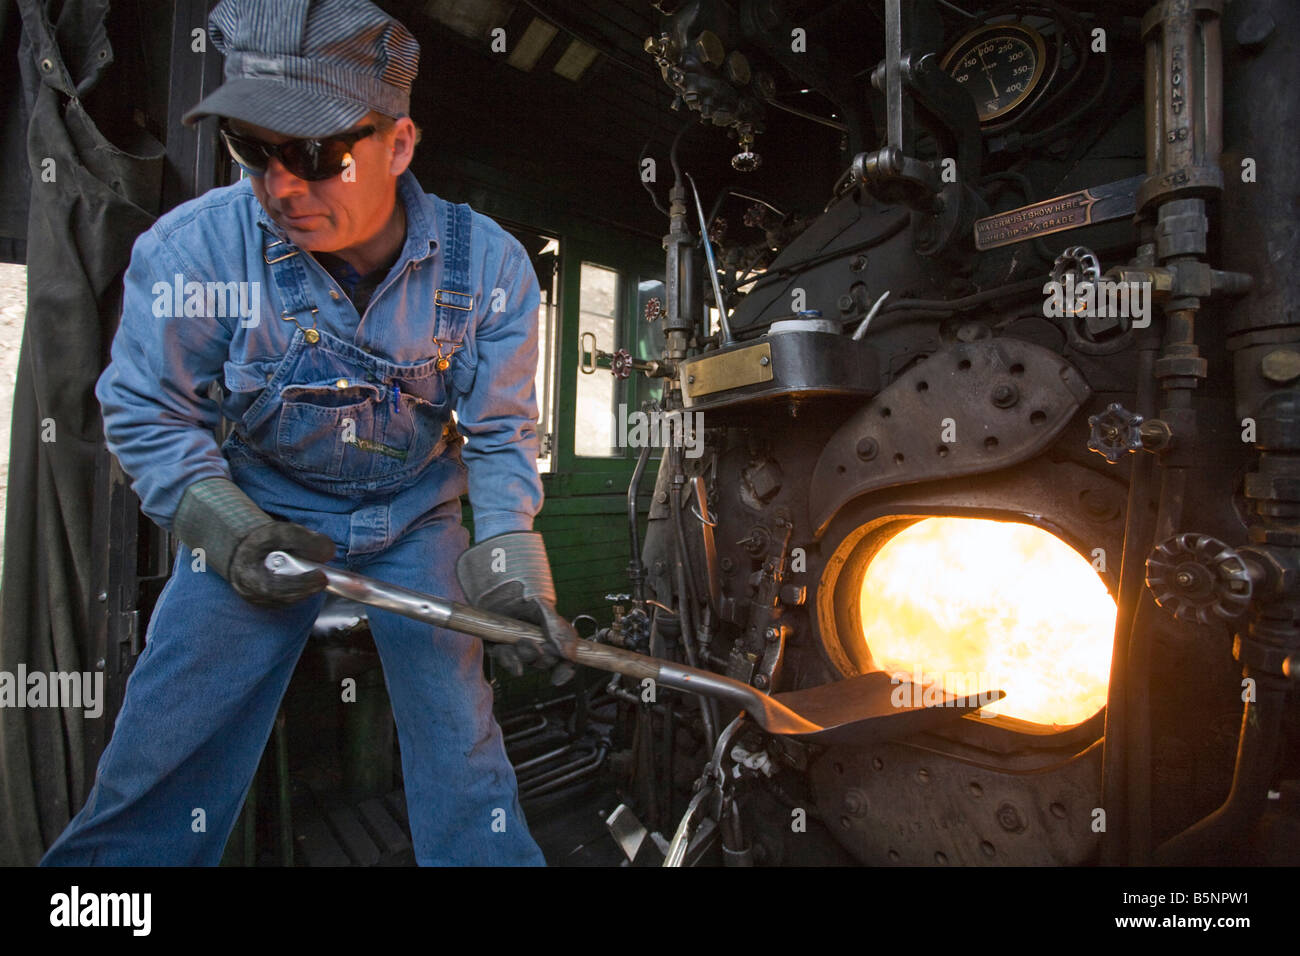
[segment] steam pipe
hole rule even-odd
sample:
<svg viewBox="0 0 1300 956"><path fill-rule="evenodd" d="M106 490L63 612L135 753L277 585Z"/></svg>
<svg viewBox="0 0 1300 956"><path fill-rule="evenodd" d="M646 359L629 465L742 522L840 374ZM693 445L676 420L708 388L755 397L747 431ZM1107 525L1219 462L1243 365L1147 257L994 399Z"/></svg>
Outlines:
<svg viewBox="0 0 1300 956"><path fill-rule="evenodd" d="M1153 603L1149 593L1140 593L1134 615L1128 658L1128 726L1125 738L1124 756L1127 762L1128 810L1126 817L1127 852L1128 862L1134 865L1149 865L1151 853L1151 784L1152 762L1150 696L1151 630Z"/></svg>
<svg viewBox="0 0 1300 956"><path fill-rule="evenodd" d="M716 218L724 201L729 197L733 196L763 205L776 214L784 218L787 214L766 200L749 192L744 192L732 187L722 189L710 210L707 220L707 225L711 226Z"/></svg>
<svg viewBox="0 0 1300 956"><path fill-rule="evenodd" d="M1222 70L1218 10L1163 2L1153 5L1143 18L1141 30L1145 45L1146 178L1137 191L1147 242L1139 248L1137 263L1171 270L1205 268L1208 226L1205 196L1222 191L1223 179L1218 166L1222 144ZM1160 417L1171 426L1176 442L1160 459L1161 478L1154 538L1160 542L1172 536L1182 523L1189 469L1197 466L1198 420L1192 394L1207 376L1208 365L1198 351L1195 332L1201 297L1176 281L1171 299L1164 303L1165 332L1160 355L1153 368L1162 394ZM1151 789L1152 753L1149 691L1151 650L1150 599L1129 560L1127 537L1122 578L1138 588L1125 664L1124 693L1127 702L1119 737L1127 763L1126 798L1121 818L1126 845L1104 848L1103 863L1126 862L1143 866L1151 861ZM1116 761L1104 760L1104 768L1114 769Z"/></svg>
<svg viewBox="0 0 1300 956"><path fill-rule="evenodd" d="M674 173L674 183L669 192L669 231L663 241L666 252L665 275L665 308L659 320L665 343L664 358L672 363L685 359L690 332L694 329L693 276L693 239L688 226L687 194L676 152L683 136L694 122L690 121L684 125L675 137L670 152L670 160ZM673 403L676 387L675 380L669 379L665 385L665 404L667 408L677 407Z"/></svg>
<svg viewBox="0 0 1300 956"><path fill-rule="evenodd" d="M1300 36L1300 9L1294 4L1271 4L1271 33L1234 72L1226 140L1244 147L1260 166L1274 171L1256 183L1241 185L1229 176L1225 198L1219 209L1225 241L1228 268L1249 268L1255 281L1250 299L1229 317L1227 345L1233 357L1236 420L1256 422L1252 467L1243 478L1252 558L1270 567L1267 574L1257 582L1249 617L1235 635L1234 656L1243 664L1243 676L1254 677L1257 705L1247 702L1232 789L1225 805L1211 816L1159 849L1158 859L1173 859L1186 846L1231 838L1228 821L1236 819L1242 841L1262 810L1270 752L1266 746L1270 733L1279 733L1271 710L1280 706L1281 678L1289 677L1294 708L1300 655L1300 589L1291 582L1300 562L1300 484L1300 380L1269 368L1269 356L1300 351L1300 319L1293 308L1300 290L1300 277L1292 255L1272 255L1271 236L1252 232L1291 202L1300 166L1292 139L1300 104L1294 95L1293 62L1296 36ZM1242 103L1269 103L1269 111L1246 113ZM1222 819L1222 837L1209 829Z"/></svg>
<svg viewBox="0 0 1300 956"><path fill-rule="evenodd" d="M674 809L673 805L675 757L674 725L676 720L675 701L670 698L666 703L666 718L664 722L664 739L665 763L663 804L668 819L674 819Z"/></svg>
<svg viewBox="0 0 1300 956"><path fill-rule="evenodd" d="M679 613L679 617L688 663L692 668L696 667L695 634L692 609L694 598L693 582L687 570L688 559L685 548L685 540L680 511L681 497L680 484L674 483L672 490L671 506L679 559L675 563L676 567ZM700 709L708 743L711 748L716 739L714 718L711 701L700 697Z"/></svg>
<svg viewBox="0 0 1300 956"><path fill-rule="evenodd" d="M1129 654L1135 630L1138 604L1145 590L1144 567L1149 540L1146 513L1153 463L1149 455L1140 452L1133 460L1125 515L1124 542L1120 568L1115 635L1113 647L1104 735L1102 783L1103 804L1113 819L1128 820L1128 770L1125 760L1132 675L1129 671ZM1149 413L1154 404L1154 379L1155 345L1148 334L1138 354L1137 406L1139 415ZM1103 865L1117 865L1127 858L1127 826L1108 828L1102 844L1101 861Z"/></svg>
<svg viewBox="0 0 1300 956"><path fill-rule="evenodd" d="M629 485L627 496L628 519L631 548L631 558L627 567L633 590L633 598L638 606L643 606L645 599L644 581L646 575L644 565L641 560L641 546L639 536L637 505L640 484L650 455L651 445L647 442L641 449Z"/></svg>
<svg viewBox="0 0 1300 956"><path fill-rule="evenodd" d="M681 515L681 485L674 482L671 492L671 499L673 507L673 520L675 537L686 579L686 587L690 600L690 617L693 631L695 620L695 615L700 604L699 596L695 587L696 581L692 564L686 544L684 521Z"/></svg>
<svg viewBox="0 0 1300 956"><path fill-rule="evenodd" d="M657 789L654 771L655 767L653 737L653 719L650 704L639 700L637 727L637 748L639 755L639 768L646 778L642 781L647 802L647 814L653 825L657 826L659 822L659 811Z"/></svg>
<svg viewBox="0 0 1300 956"><path fill-rule="evenodd" d="M724 347L733 343L733 337L727 312L726 301L722 295L717 272L717 267L698 190L692 177L688 175L701 229L700 239L703 246L719 316L721 343Z"/></svg>
<svg viewBox="0 0 1300 956"><path fill-rule="evenodd" d="M1264 812L1287 695L1288 683L1265 673L1253 673L1248 666L1244 673L1256 681L1256 701L1246 701L1243 709L1242 726L1232 785L1226 801L1219 809L1160 846L1155 855L1155 862L1160 866L1193 864L1204 859L1207 852L1219 849L1227 840L1242 840Z"/></svg>

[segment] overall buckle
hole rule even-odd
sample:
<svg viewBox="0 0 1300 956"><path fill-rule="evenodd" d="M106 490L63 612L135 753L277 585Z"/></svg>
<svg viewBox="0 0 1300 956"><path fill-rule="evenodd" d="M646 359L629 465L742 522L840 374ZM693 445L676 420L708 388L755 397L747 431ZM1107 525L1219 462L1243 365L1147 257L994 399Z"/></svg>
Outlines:
<svg viewBox="0 0 1300 956"><path fill-rule="evenodd" d="M276 239L276 240L264 246L263 256L264 260L267 264L274 264L292 257L298 255L300 251L296 248L289 252L274 258L269 258L268 255L275 246L288 244L286 240Z"/></svg>
<svg viewBox="0 0 1300 956"><path fill-rule="evenodd" d="M474 298L472 294L458 292L453 290L437 289L435 292L435 304L457 310L464 311L471 311L473 307ZM468 304L458 304L453 301L448 301L443 298L444 295L460 297L463 300L468 300Z"/></svg>

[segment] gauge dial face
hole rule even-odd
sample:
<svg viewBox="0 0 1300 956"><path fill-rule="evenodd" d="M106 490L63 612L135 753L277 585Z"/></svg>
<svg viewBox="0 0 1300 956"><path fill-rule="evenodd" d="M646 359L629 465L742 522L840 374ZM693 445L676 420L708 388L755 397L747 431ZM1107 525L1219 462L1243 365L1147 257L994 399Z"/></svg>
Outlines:
<svg viewBox="0 0 1300 956"><path fill-rule="evenodd" d="M970 92L975 101L980 122L985 123L1005 117L1026 102L1041 80L1045 65L1045 41L1038 32L1023 24L1007 23L982 26L972 31L959 40L944 58L942 67L957 82Z"/></svg>

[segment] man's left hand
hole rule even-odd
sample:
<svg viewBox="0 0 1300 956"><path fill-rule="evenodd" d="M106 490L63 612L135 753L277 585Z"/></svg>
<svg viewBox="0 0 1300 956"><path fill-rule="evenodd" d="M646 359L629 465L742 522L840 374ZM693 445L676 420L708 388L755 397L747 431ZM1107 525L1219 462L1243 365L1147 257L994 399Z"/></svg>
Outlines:
<svg viewBox="0 0 1300 956"><path fill-rule="evenodd" d="M555 609L555 594L549 563L540 534L533 532L512 532L487 539L466 550L457 562L457 575L468 601L475 606L537 625L546 637L547 644L539 646L526 641L515 645L491 644L489 651L499 663L516 676L522 675L525 664L550 671L552 685L562 685L572 679L577 670L567 659L571 642L580 639L575 629Z"/></svg>

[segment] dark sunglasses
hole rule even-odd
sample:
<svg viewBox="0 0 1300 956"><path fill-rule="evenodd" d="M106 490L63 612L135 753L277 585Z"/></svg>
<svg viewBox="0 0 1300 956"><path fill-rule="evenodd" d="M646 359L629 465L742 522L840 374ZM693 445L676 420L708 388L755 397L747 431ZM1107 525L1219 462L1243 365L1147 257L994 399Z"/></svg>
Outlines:
<svg viewBox="0 0 1300 956"><path fill-rule="evenodd" d="M376 126L368 125L358 130L330 137L291 140L277 144L268 143L235 131L223 122L219 131L233 159L253 176L265 176L271 158L277 158L290 173L301 179L309 181L322 181L338 175L353 162L350 151L356 142L373 134L376 130Z"/></svg>

